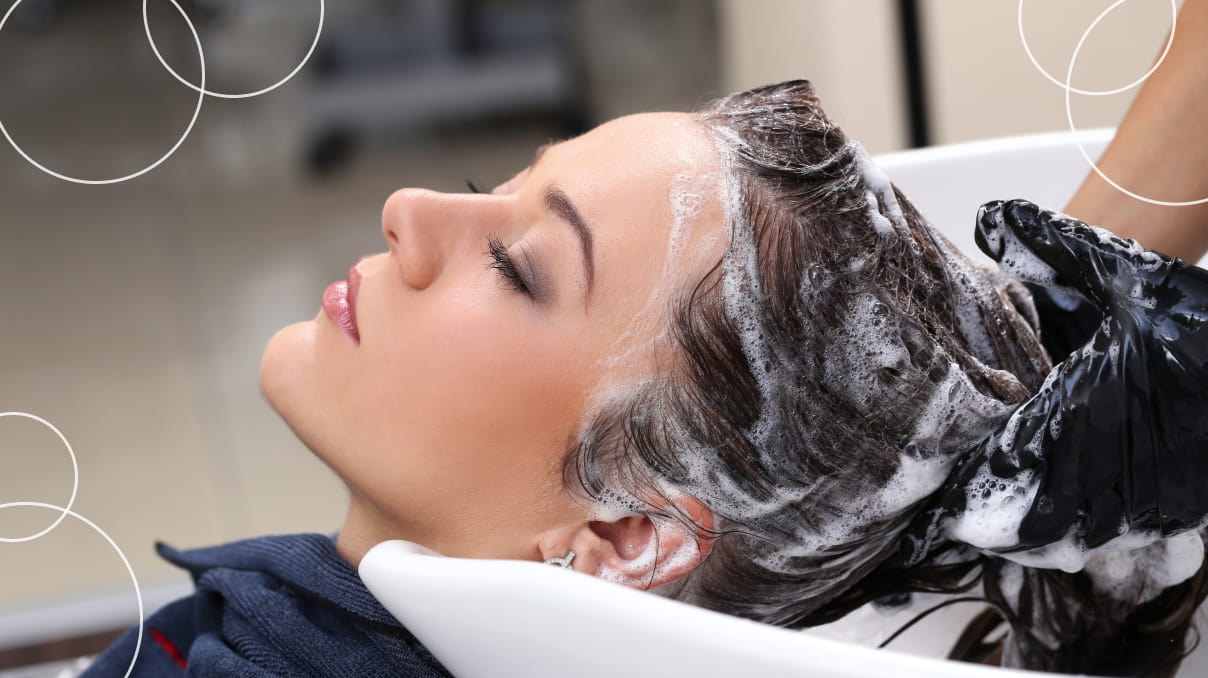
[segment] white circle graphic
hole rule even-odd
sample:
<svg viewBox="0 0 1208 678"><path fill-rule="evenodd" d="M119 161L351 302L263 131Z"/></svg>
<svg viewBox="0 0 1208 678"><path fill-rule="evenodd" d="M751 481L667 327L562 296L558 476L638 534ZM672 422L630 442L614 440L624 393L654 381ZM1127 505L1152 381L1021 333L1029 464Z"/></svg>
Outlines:
<svg viewBox="0 0 1208 678"><path fill-rule="evenodd" d="M1159 206L1190 206L1208 203L1208 197L1189 201L1164 201L1143 196L1125 188L1108 176L1088 154L1077 134L1078 130L1073 119L1071 103L1071 92L1091 96L1102 96L1119 93L1137 86L1149 78L1163 62L1172 46L1176 30L1178 10L1176 0L1170 0L1171 14L1171 26L1164 50L1158 59L1148 71L1132 83L1112 90L1084 90L1071 86L1072 75L1079 53L1092 32L1102 20L1127 0L1117 0L1100 13L1090 24L1079 39L1068 64L1065 82L1061 82L1048 73L1036 60L1029 47L1023 26L1023 10L1024 0L1019 0L1017 8L1017 27L1021 41L1031 63L1043 76L1064 90L1064 104L1068 125L1080 153L1094 172L1115 189L1137 200Z"/></svg>
<svg viewBox="0 0 1208 678"><path fill-rule="evenodd" d="M1068 92L1072 91L1078 94L1090 96L1103 96L1117 94L1142 84L1159 67L1166 57L1173 43L1175 16L1177 12L1175 0L1171 0L1172 16L1172 27L1163 51L1160 56L1149 70L1131 83L1112 90L1085 90L1072 87L1069 83L1069 79L1063 83L1050 74L1042 67L1034 56L1027 41L1023 25L1023 12L1024 0L1019 0L1017 11L1017 27L1022 45L1030 61L1041 74L1050 81ZM1092 23L1092 27L1102 18L1125 0L1121 0L1114 5L1110 7Z"/></svg>
<svg viewBox="0 0 1208 678"><path fill-rule="evenodd" d="M201 85L199 86L185 79L174 70L161 55L149 27L147 8L147 0L143 0L142 9L144 28L146 36L155 55L163 67L177 80L200 94L218 98L233 99L249 98L273 91L293 78L305 65L311 57L320 39L325 19L325 0L320 0L320 10L318 24L314 37L306 54L290 73L276 83L256 91L238 94L221 93L212 91L205 88L204 71Z"/></svg>
<svg viewBox="0 0 1208 678"><path fill-rule="evenodd" d="M172 147L160 158L146 167L131 174L118 178L98 180L82 179L62 174L46 167L35 160L18 145L0 120L0 131L8 142L25 160L38 169L49 175L68 182L89 185L101 185L121 183L139 177L156 168L175 153L192 131L199 115L205 94L198 94L198 101L191 120L184 132ZM176 9L188 26L197 48L201 72L201 80L203 88L205 83L205 63L200 40L194 26L176 0L168 0ZM13 13L23 0L16 0L0 20L0 32Z"/></svg>
<svg viewBox="0 0 1208 678"><path fill-rule="evenodd" d="M77 459L72 447L66 438L58 428L39 416L23 412L12 411L0 413L0 418L7 417L22 417L36 421L51 429L62 442L68 451L73 467L73 486L69 500L62 512L52 524L41 531L30 536L14 538L8 537L0 537L0 542L15 543L25 542L34 540L48 533L58 526L70 512L76 498L79 482L79 475ZM9 504L1 505L2 509Z"/></svg>
<svg viewBox="0 0 1208 678"><path fill-rule="evenodd" d="M124 564L134 586L138 607L138 633L134 652L124 678L128 678L132 673L140 651L144 624L144 611L143 600L140 587L133 569L126 555L109 535L93 522L68 508L40 502L23 502L12 502L0 504L0 510L17 507L38 507L61 511L60 522L64 516L69 515L83 522L103 537L118 554Z"/></svg>
<svg viewBox="0 0 1208 678"><path fill-rule="evenodd" d="M1100 13L1084 32L1077 44L1068 65L1065 86L1065 110L1069 127L1074 136L1075 142L1080 152L1096 174L1113 187L1132 198L1154 205L1175 207L1182 206L1191 206L1208 203L1208 197L1189 201L1166 201L1154 199L1140 195L1125 188L1106 175L1090 157L1078 136L1071 109L1069 84L1072 79L1072 73L1079 53L1085 42L1098 23L1126 0L1118 0ZM1172 11L1174 14L1170 31L1170 39L1172 42L1176 30L1177 12L1175 1L1171 0Z"/></svg>

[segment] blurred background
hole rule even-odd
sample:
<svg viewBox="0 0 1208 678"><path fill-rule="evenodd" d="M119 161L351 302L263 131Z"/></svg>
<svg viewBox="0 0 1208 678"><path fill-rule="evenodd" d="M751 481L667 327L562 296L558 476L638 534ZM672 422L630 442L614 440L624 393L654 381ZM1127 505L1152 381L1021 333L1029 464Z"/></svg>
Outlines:
<svg viewBox="0 0 1208 678"><path fill-rule="evenodd" d="M830 114L873 153L1007 135L1065 129L1064 93L1036 70L1024 51L1016 25L1017 0L341 0L327 7L323 28L308 64L283 86L253 99L205 99L191 133L162 165L139 178L113 185L76 185L39 172L8 144L0 144L0 411L33 412L59 427L79 458L79 487L73 508L103 529L123 550L138 577L148 611L189 590L189 579L154 555L155 540L189 548L263 534L338 530L346 503L342 486L294 437L259 396L257 370L262 347L277 328L316 315L322 290L363 254L385 249L379 231L381 204L402 185L462 191L467 178L491 187L523 167L536 145L636 111L691 109L726 92L791 78L811 78ZM34 160L62 174L93 180L129 175L159 159L182 137L199 99L158 62L143 31L140 0L22 0L0 30L0 123ZM0 669L95 651L138 617L132 585L122 560L103 536L71 517L37 541L0 544ZM314 42L320 14L318 0L181 0L204 48L208 89L236 93L267 88L293 70ZM1084 88L1118 88L1149 70L1171 25L1167 0L1135 0L1106 18L1082 49L1072 84ZM72 492L72 460L55 433L28 418L0 417L0 501L67 502ZM1109 0L1027 3L1022 24L1039 65L1062 80L1078 38ZM147 19L158 50L182 78L197 82L200 61L186 24L166 0L152 0ZM1082 128L1117 124L1135 92L1106 97L1073 97L1074 117ZM30 536L57 517L42 508L0 510L0 537Z"/></svg>

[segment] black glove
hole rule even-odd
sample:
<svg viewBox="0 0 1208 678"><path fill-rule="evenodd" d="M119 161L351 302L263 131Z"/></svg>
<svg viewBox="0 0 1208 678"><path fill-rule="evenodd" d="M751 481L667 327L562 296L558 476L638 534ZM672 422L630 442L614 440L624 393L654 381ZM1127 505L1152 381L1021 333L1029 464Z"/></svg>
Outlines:
<svg viewBox="0 0 1208 678"><path fill-rule="evenodd" d="M989 202L978 211L976 243L1009 274L1058 292L1041 294L1042 317L1060 317L1042 306L1054 302L1074 320L1068 328L1042 319L1041 332L1054 358L1060 360L1037 394L1026 400L1000 428L960 459L946 483L905 534L903 557L908 564L921 560L942 529L971 512L996 508L979 500L1005 490L1031 502L996 516L996 523L1018 533L990 539L991 547L970 538L972 544L1001 554L1034 549L1070 539L1086 552L1128 532L1161 538L1202 525L1208 515L1208 328L1208 272L1028 202ZM1098 326L1082 346L1070 351L1069 338L1084 332L1098 314ZM1082 306L1064 295L1082 298Z"/></svg>
<svg viewBox="0 0 1208 678"><path fill-rule="evenodd" d="M1055 362L1060 362L1086 343L1101 324L1103 316L1097 307L1077 296L1070 295L1032 283L1023 283L1031 294L1039 322L1041 342Z"/></svg>

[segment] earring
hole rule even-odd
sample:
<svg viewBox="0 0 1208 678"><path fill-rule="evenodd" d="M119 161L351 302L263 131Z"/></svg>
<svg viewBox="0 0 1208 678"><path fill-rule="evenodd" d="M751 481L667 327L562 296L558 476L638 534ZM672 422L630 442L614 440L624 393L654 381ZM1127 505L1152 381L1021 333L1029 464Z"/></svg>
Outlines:
<svg viewBox="0 0 1208 678"><path fill-rule="evenodd" d="M569 550L565 556L552 558L549 559L543 562L549 565L555 565L567 569L571 569L571 564L575 556L574 550Z"/></svg>

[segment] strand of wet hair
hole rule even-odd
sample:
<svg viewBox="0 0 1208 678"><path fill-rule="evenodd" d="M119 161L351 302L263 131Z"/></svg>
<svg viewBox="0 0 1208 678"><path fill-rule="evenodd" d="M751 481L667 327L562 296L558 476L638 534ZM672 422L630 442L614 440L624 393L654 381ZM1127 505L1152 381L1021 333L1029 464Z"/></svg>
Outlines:
<svg viewBox="0 0 1208 678"><path fill-rule="evenodd" d="M973 596L965 596L952 598L937 604L919 613L895 631L885 640L878 645L876 649L883 649L915 625L933 613L951 605L968 602L978 602L987 604L997 611L1004 620L1009 622L1009 617L999 604L983 597Z"/></svg>

